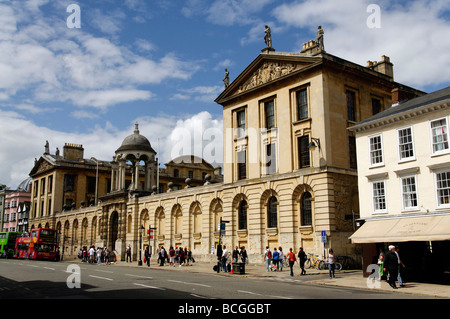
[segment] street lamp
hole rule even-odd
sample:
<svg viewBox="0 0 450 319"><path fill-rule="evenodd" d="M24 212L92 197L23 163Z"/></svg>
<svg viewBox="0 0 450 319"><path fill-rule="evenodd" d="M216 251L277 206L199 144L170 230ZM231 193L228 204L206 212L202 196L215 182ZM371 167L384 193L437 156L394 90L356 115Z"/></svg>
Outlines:
<svg viewBox="0 0 450 319"><path fill-rule="evenodd" d="M95 206L97 206L98 190L98 167L99 163L98 161L95 157L91 157L91 161L92 160L96 162L96 177L95 194Z"/></svg>
<svg viewBox="0 0 450 319"><path fill-rule="evenodd" d="M320 140L319 138L315 138L311 137L311 141L308 146L309 150L314 151L316 147L317 146L318 146L320 152L321 147L320 144ZM317 145L316 144L317 142Z"/></svg>
<svg viewBox="0 0 450 319"><path fill-rule="evenodd" d="M142 234L144 229L145 229L142 224L138 229L139 234L140 238L139 243L139 255L138 266L142 266L141 250L142 244Z"/></svg>

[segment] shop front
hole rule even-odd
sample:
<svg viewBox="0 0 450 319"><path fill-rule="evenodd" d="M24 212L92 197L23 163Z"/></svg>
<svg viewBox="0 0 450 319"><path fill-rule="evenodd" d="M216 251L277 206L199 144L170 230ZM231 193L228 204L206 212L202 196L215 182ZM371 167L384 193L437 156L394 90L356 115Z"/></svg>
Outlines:
<svg viewBox="0 0 450 319"><path fill-rule="evenodd" d="M362 225L350 238L353 244L362 244L363 250L363 275L368 276L371 274L366 271L369 265L377 263L380 253L382 252L386 253L388 245L394 245L399 247L399 254L402 262L405 266L403 276L405 280L410 281L436 282L450 285L450 212L446 213L430 213L418 215L396 217L372 218L361 221Z"/></svg>

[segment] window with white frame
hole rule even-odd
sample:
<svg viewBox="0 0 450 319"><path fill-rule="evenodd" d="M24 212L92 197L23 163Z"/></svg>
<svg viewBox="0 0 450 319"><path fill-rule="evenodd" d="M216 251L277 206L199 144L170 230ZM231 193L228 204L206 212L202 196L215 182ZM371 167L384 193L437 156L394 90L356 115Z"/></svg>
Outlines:
<svg viewBox="0 0 450 319"><path fill-rule="evenodd" d="M437 201L438 207L450 207L450 167L449 169L442 171L436 172L435 177L436 175L436 183Z"/></svg>
<svg viewBox="0 0 450 319"><path fill-rule="evenodd" d="M398 137L399 157L400 161L410 160L415 158L414 151L413 138L412 127L406 127L408 128L403 128L398 130L397 133Z"/></svg>
<svg viewBox="0 0 450 319"><path fill-rule="evenodd" d="M430 122L431 129L432 143L432 154L438 154L449 150L449 143L447 118L442 118L440 119L434 120Z"/></svg>
<svg viewBox="0 0 450 319"><path fill-rule="evenodd" d="M379 181L374 181L371 183L372 189L372 193L373 209L374 213L386 212L387 207L386 200L385 181L383 180L377 180Z"/></svg>
<svg viewBox="0 0 450 319"><path fill-rule="evenodd" d="M372 166L376 166L383 165L384 161L383 159L382 142L382 137L381 135L377 135L375 136L369 137L369 144L370 164Z"/></svg>
<svg viewBox="0 0 450 319"><path fill-rule="evenodd" d="M416 176L417 175L412 175L414 176L409 176L401 177L401 183L402 201L403 209L406 210L411 210L418 209L417 181Z"/></svg>

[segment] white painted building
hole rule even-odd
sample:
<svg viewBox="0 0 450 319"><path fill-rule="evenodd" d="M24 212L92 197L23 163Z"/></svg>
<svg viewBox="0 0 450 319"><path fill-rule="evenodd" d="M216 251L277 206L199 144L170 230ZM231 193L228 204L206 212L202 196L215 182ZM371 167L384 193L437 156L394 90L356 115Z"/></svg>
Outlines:
<svg viewBox="0 0 450 319"><path fill-rule="evenodd" d="M400 248L402 259L408 266L408 274L413 277L433 273L441 279L450 269L450 259L448 253L450 246L450 140L449 132L450 119L450 87L403 102L397 103L390 108L367 119L350 128L356 135L360 215L360 227L351 237L352 243L363 244L363 267L375 262L381 249L385 249L388 244L397 244ZM435 271L429 272L431 264Z"/></svg>

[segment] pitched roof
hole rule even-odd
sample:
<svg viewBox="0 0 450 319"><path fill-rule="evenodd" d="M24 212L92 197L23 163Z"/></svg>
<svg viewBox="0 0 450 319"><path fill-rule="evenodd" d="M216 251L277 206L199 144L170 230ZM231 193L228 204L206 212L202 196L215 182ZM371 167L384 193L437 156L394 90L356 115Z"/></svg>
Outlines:
<svg viewBox="0 0 450 319"><path fill-rule="evenodd" d="M450 86L433 92L398 104L394 105L389 108L366 119L358 123L349 129L353 130L361 127L369 123L378 121L382 119L403 113L406 113L415 109L438 102L448 100L450 97Z"/></svg>

